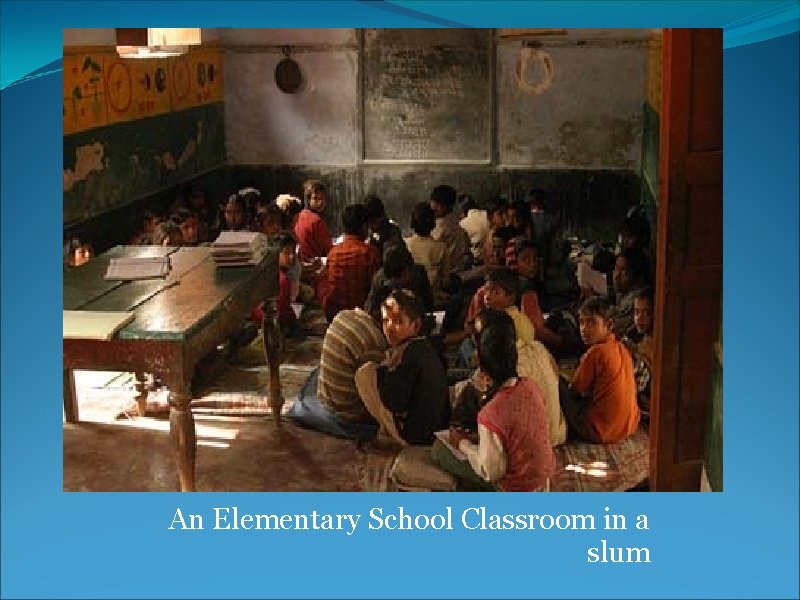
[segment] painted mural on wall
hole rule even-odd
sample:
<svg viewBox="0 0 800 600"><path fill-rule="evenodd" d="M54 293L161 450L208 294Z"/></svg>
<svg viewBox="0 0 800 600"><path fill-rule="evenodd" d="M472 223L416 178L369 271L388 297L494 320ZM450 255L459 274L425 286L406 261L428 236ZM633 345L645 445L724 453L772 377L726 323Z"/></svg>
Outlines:
<svg viewBox="0 0 800 600"><path fill-rule="evenodd" d="M223 100L223 68L222 53L220 47L199 47L183 55L166 58L142 59L120 59L113 49L100 49L94 52L71 53L69 49L65 49L63 87L64 135L98 127L155 116Z"/></svg>
<svg viewBox="0 0 800 600"><path fill-rule="evenodd" d="M64 143L63 162L64 226L92 218L120 206L179 184L225 162L222 53L218 47L201 47L181 56L158 59L121 60L112 49L101 49L95 52L64 52Z"/></svg>

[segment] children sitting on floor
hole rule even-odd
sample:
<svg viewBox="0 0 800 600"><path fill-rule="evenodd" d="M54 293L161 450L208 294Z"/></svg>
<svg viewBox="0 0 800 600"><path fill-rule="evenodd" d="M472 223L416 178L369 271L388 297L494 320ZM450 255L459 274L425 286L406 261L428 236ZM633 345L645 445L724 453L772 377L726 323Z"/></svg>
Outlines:
<svg viewBox="0 0 800 600"><path fill-rule="evenodd" d="M197 215L198 221L198 243L202 244L212 241L209 237L213 226L212 220L213 220L211 212L206 202L206 197L203 188L199 185L193 185L189 192L186 207L193 211Z"/></svg>
<svg viewBox="0 0 800 600"><path fill-rule="evenodd" d="M365 242L366 224L366 212L362 204L346 205L342 216L344 231L344 238L342 242L331 249L327 257L326 276L317 287L317 294L326 317L330 323L338 311L363 306L367 298L374 275L378 268L379 260L376 249Z"/></svg>
<svg viewBox="0 0 800 600"><path fill-rule="evenodd" d="M484 288L484 300L486 307L498 310L504 310L512 319L518 339L523 342L532 342L535 336L533 326L529 318L519 311L516 305L519 288L519 282L516 272L508 269L493 269L487 276L487 282Z"/></svg>
<svg viewBox="0 0 800 600"><path fill-rule="evenodd" d="M553 357L544 345L535 340L527 342L517 339L517 360L516 371L520 376L529 378L537 384L543 394L546 409L549 433L554 446L566 442L567 432L567 423L560 406L558 368ZM477 412L474 402L477 393L475 377L471 379L455 383L451 389L451 401L462 423L474 423ZM475 331L472 337L473 347L477 346L476 341L482 330L496 319L496 314L506 312L486 308L475 318Z"/></svg>
<svg viewBox="0 0 800 600"><path fill-rule="evenodd" d="M279 291L276 303L277 321L283 336L293 336L299 332L299 325L298 316L292 307L291 294L291 282L287 273L296 260L296 244L294 239L291 235L284 233L275 237L275 242L279 249L278 259L279 275ZM263 303L259 303L251 314L251 319L256 327L260 327L264 317Z"/></svg>
<svg viewBox="0 0 800 600"><path fill-rule="evenodd" d="M383 203L377 195L372 194L367 197L364 202L366 211L368 242L377 250L379 258L382 260L387 247L391 245L404 244L401 230L396 223L389 219L386 215Z"/></svg>
<svg viewBox="0 0 800 600"><path fill-rule="evenodd" d="M467 456L467 462L457 460L438 440L432 448L433 458L444 468L460 478L501 491L536 491L544 488L555 469L555 459L549 433L544 399L538 386L527 377L518 377L516 372L517 352L514 323L509 316L498 312L478 335L478 363L486 390L481 399L481 407L477 417L477 432L469 432L454 427L450 429L449 443Z"/></svg>
<svg viewBox="0 0 800 600"><path fill-rule="evenodd" d="M368 362L356 371L355 382L364 405L380 426L382 432L393 441L401 445L430 445L433 441L435 431L448 427L450 409L445 371L434 348L426 338L420 335L423 317L423 310L420 301L408 291L396 290L391 293L382 304L381 309L384 335L390 346L385 359L380 363Z"/></svg>
<svg viewBox="0 0 800 600"><path fill-rule="evenodd" d="M360 398L355 382L355 371L368 361L380 362L384 358L387 345L386 340L380 329L380 314L370 314L359 308L340 311L326 329L323 340L319 368L312 372L288 414L297 424L338 437L366 441L374 438L378 428Z"/></svg>
<svg viewBox="0 0 800 600"><path fill-rule="evenodd" d="M499 198L490 202L487 206L487 213L489 221L489 229L486 235L483 246L483 263L486 268L491 268L505 265L504 260L499 261L499 256L494 246L494 240L495 232L499 229L507 226L506 214L507 206L507 200ZM504 242L503 251L505 247L505 240Z"/></svg>
<svg viewBox="0 0 800 600"><path fill-rule="evenodd" d="M435 228L431 233L431 238L444 242L446 247L446 258L451 276L456 276L471 265L472 258L468 236L465 230L459 225L460 215L453 211L457 198L455 189L448 185L438 185L432 191L430 197L430 205L434 212L436 220Z"/></svg>
<svg viewBox="0 0 800 600"><path fill-rule="evenodd" d="M78 267L87 263L94 255L94 251L92 245L87 242L83 242L78 238L71 238L64 246L64 268Z"/></svg>
<svg viewBox="0 0 800 600"><path fill-rule="evenodd" d="M152 209L145 209L142 219L142 227L128 242L129 245L150 245L152 242L152 235L156 227L162 220L160 216Z"/></svg>
<svg viewBox="0 0 800 600"><path fill-rule="evenodd" d="M447 295L445 290L449 288L449 266L447 262L446 246L444 242L432 239L431 234L435 226L435 216L433 210L428 203L420 202L413 207L411 217L411 228L415 234L403 240L412 256L415 263L425 268L434 296L437 305L441 305Z"/></svg>
<svg viewBox="0 0 800 600"><path fill-rule="evenodd" d="M654 352L652 335L653 331L654 297L653 289L649 287L640 289L634 298L633 327L629 329L624 337L623 341L631 352L634 360L634 373L637 389L637 400L643 415L649 415L650 409L650 386Z"/></svg>
<svg viewBox="0 0 800 600"><path fill-rule="evenodd" d="M544 290L540 276L540 266L538 247L532 240L519 239L515 245L517 268L519 279L519 294L521 311L529 318L534 328L536 339L542 342L552 351L558 351L563 342L562 337L547 326L541 308L540 298Z"/></svg>
<svg viewBox="0 0 800 600"><path fill-rule="evenodd" d="M636 391L631 354L613 333L613 307L606 298L595 296L584 302L579 313L580 331L582 339L589 348L582 357L570 385L570 393L561 396L562 406L570 428L570 433L584 440L595 443L612 443L627 438L636 431L640 417L636 399Z"/></svg>
<svg viewBox="0 0 800 600"><path fill-rule="evenodd" d="M256 215L257 223L257 231L264 234L271 240L277 240L277 236L283 231L283 227L284 215L280 208L272 202Z"/></svg>
<svg viewBox="0 0 800 600"><path fill-rule="evenodd" d="M405 288L411 290L422 302L425 312L433 312L434 302L433 295L426 271L421 265L415 264L412 256L404 244L387 245L382 267L375 273L369 293L365 302L364 309L368 312L378 309L383 299L380 295L382 289L386 286L397 289Z"/></svg>
<svg viewBox="0 0 800 600"><path fill-rule="evenodd" d="M311 180L305 183L304 188L306 207L300 213L294 228L296 238L300 247L300 254L302 262L309 262L316 258L326 257L331 249L332 243L329 228L322 216L328 200L326 188L321 182Z"/></svg>
<svg viewBox="0 0 800 600"><path fill-rule="evenodd" d="M316 280L316 271L321 267L321 263L317 266L309 265L308 270L304 272L304 266L300 258L298 245L295 262L286 273L292 283L291 292L291 301L306 304L310 302L315 296L314 288L307 283L300 282L305 274L307 279L312 282ZM282 231L291 235L296 241L295 229L302 207L300 199L293 195L284 193L277 196L274 204L282 213Z"/></svg>
<svg viewBox="0 0 800 600"><path fill-rule="evenodd" d="M238 192L230 195L226 203L221 207L221 211L217 219L214 236L218 235L222 231L239 231L246 230L249 222L247 211L248 210L244 196Z"/></svg>
<svg viewBox="0 0 800 600"><path fill-rule="evenodd" d="M513 235L507 243L505 250L505 265L510 268L516 268L516 258L515 245L518 240L531 240L532 232L531 214L529 205L523 201L516 201L509 206L507 214L507 220L508 226L512 227L514 231Z"/></svg>
<svg viewBox="0 0 800 600"><path fill-rule="evenodd" d="M197 214L189 208L179 208L169 219L180 228L182 233L184 246L197 246L199 242L200 223Z"/></svg>
<svg viewBox="0 0 800 600"><path fill-rule="evenodd" d="M647 275L649 268L647 259L641 251L625 249L616 258L613 273L613 295L615 306L614 331L618 336L624 335L633 325L633 307L634 299L638 293L639 289L648 285Z"/></svg>

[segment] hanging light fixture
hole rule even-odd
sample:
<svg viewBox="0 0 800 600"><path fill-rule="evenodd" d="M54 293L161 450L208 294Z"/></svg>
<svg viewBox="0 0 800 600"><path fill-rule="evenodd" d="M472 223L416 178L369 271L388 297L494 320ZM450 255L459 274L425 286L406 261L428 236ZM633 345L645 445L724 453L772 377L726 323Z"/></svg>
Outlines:
<svg viewBox="0 0 800 600"><path fill-rule="evenodd" d="M116 28L116 48L118 55L122 58L149 58L174 56L188 52L188 45L197 45L201 43L201 28Z"/></svg>

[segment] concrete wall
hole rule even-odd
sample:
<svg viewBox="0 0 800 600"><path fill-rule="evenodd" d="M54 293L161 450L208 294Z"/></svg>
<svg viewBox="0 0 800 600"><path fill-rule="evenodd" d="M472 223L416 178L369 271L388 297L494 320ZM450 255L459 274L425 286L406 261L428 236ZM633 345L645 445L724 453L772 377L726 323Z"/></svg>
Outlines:
<svg viewBox="0 0 800 600"><path fill-rule="evenodd" d="M577 235L611 238L626 208L639 200L642 165L642 113L646 95L647 30L568 30L561 32L526 30L493 31L488 60L491 66L487 101L491 107L491 130L487 160L466 164L439 158L427 161L364 161L364 35L356 29L230 29L203 30L203 41L216 41L223 49L225 79L220 136L225 145L216 156L228 164L212 177L217 198L243 185L256 185L268 196L287 191L299 193L302 180L320 176L332 192L328 218L337 230L341 207L374 192L382 197L390 214L404 225L414 203L426 199L432 186L445 182L482 200L502 194L513 198L521 196L533 185L547 189L564 223ZM70 196L68 218L72 224L93 220L111 209L107 198ZM305 81L298 94L283 94L275 84L275 67L287 52L299 65ZM114 29L64 30L65 45L113 45ZM173 195L171 178L146 189ZM115 205L145 201L145 188L134 197L119 198ZM79 140L65 140L65 148L70 150ZM109 131L108 139L119 139L120 131ZM153 132L165 130L161 117ZM423 34L438 40L436 29Z"/></svg>
<svg viewBox="0 0 800 600"><path fill-rule="evenodd" d="M115 51L115 29L64 29L64 65L63 208L65 236L78 232L95 242L98 247L125 241L139 224L140 205L161 198L174 198L179 190L199 178L208 179L227 191L227 183L220 186L216 176L205 176L225 165L225 120L222 90L222 52L212 43L193 48L187 56L173 59L151 59L129 62L120 61ZM186 93L180 96L175 91L178 59L187 67ZM212 91L211 77L193 78L198 66L213 63L217 74ZM217 30L204 30L202 40L212 42L217 36ZM162 87L157 84L159 72L164 78ZM191 95L191 91L208 94L202 97Z"/></svg>
<svg viewBox="0 0 800 600"><path fill-rule="evenodd" d="M227 143L227 152L231 163L237 165L352 165L357 162L358 105L357 90L358 56L354 30L333 30L220 30L220 40L225 45L226 85L225 104ZM301 92L294 94L283 93L275 83L275 68L285 58L284 49L299 64L304 80Z"/></svg>
<svg viewBox="0 0 800 600"><path fill-rule="evenodd" d="M531 167L542 169L579 168L584 169L638 169L640 160L642 117L645 81L646 43L638 40L608 39L565 40L560 38L543 37L527 41L500 38L497 47L497 77L498 161L501 165Z"/></svg>
<svg viewBox="0 0 800 600"><path fill-rule="evenodd" d="M518 198L531 184L545 187L575 233L613 238L616 227L628 206L639 200L638 180L641 167L642 117L646 86L647 30L570 30L558 35L516 30L497 30L493 36L489 93L492 116L490 160L462 166L455 161L364 161L364 99L370 92L362 89L364 51L360 32L354 29L315 30L219 29L219 39L225 49L226 71L225 102L227 154L232 167L232 185L255 185L268 195L289 191L297 193L304 177L321 177L332 190L329 217L336 230L341 207L374 192L383 198L389 212L404 226L413 203L426 199L432 186L445 182L482 200L502 194ZM286 48L300 66L306 81L298 94L282 94L275 84L274 71ZM522 53L528 55L523 76L537 91L526 91L515 76ZM543 71L542 53L548 54L549 74ZM436 39L438 33L432 29L425 33ZM592 219L574 214L577 209ZM546 74L551 80L539 86Z"/></svg>

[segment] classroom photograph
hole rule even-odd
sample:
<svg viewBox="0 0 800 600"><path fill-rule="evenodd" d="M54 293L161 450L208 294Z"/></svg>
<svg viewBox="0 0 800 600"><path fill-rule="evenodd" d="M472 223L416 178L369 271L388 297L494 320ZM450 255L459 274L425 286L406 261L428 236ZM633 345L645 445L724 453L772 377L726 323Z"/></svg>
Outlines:
<svg viewBox="0 0 800 600"><path fill-rule="evenodd" d="M722 491L722 29L439 28L415 29L76 28L63 30L63 491L396 492L597 492Z"/></svg>

